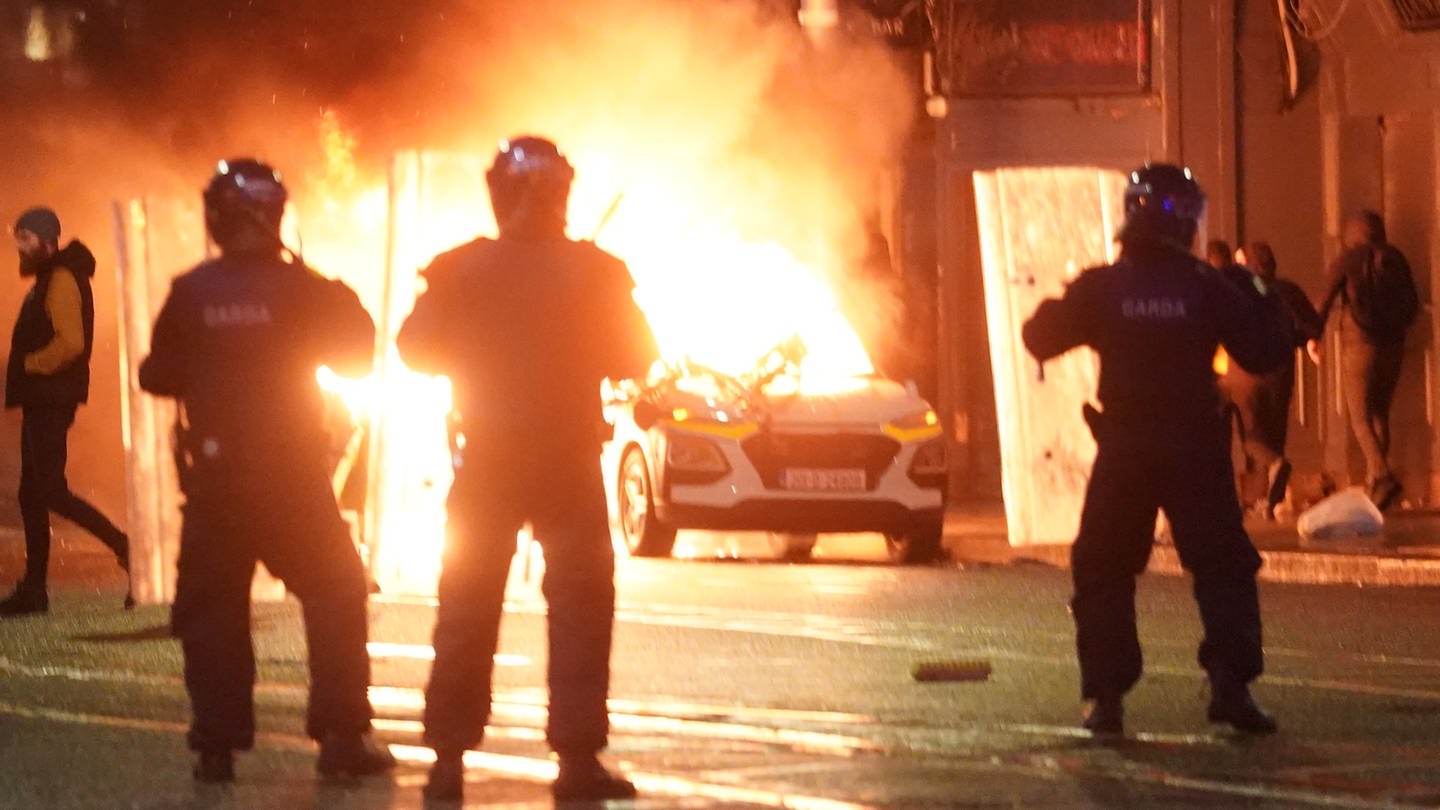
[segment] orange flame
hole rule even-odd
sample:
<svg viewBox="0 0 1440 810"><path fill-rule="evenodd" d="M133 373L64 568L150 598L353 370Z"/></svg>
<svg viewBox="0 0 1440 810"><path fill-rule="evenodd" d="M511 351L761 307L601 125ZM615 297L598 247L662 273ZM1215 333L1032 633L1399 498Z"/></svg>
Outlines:
<svg viewBox="0 0 1440 810"><path fill-rule="evenodd" d="M596 237L598 244L626 261L637 283L636 296L667 359L686 358L730 374L745 374L778 343L798 336L807 350L799 369L805 390L832 385L873 370L860 339L841 313L834 293L814 267L843 264L836 251L811 247L804 262L776 236L787 231L784 221L745 230L728 213L730 195L744 191L730 184L704 185L704 179L641 171L622 172L611 156L599 155L591 179L578 181L571 199L570 222L596 223L613 213ZM484 195L483 170L489 158L420 154L416 163L447 176L448 183L417 184L421 198L413 200L375 183L366 185L355 163L355 141L329 111L319 125L326 158L324 175L310 180L299 217L307 223L306 260L352 285L377 319L386 306L387 285L410 281L384 275L388 253L391 274L406 274L428 263L437 253L493 229ZM378 513L368 521L382 588L432 593L444 520L443 494L410 485L417 480L449 486L449 458L443 432L450 390L404 368L388 344L378 377L356 383L323 374L320 384L346 401L353 415L374 429L429 420L436 429L387 442L371 456L371 509ZM813 222L815 214L797 197L794 222ZM584 179L592 161L572 156ZM404 239L392 244L386 232L408 228ZM616 189L624 187L624 198L616 208ZM392 330L404 314L391 312Z"/></svg>

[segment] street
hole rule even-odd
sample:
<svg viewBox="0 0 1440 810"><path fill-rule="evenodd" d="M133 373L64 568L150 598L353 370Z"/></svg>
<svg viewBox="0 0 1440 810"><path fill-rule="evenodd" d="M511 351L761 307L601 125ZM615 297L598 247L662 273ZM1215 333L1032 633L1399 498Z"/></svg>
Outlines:
<svg viewBox="0 0 1440 810"><path fill-rule="evenodd" d="M787 565L761 559L621 560L611 702L612 742L606 761L627 771L642 791L636 807L961 808L994 807L1440 807L1440 593L1433 589L1261 584L1269 669L1254 691L1282 723L1275 737L1246 740L1204 722L1204 681L1194 661L1198 624L1187 579L1150 575L1140 583L1140 611L1148 674L1127 701L1127 740L1103 745L1081 732L1067 571L1044 565L897 568L877 563L864 537L845 545L822 539L815 564ZM394 775L349 786L319 785L313 773L314 746L303 737L304 643L294 602L258 604L253 619L262 686L256 691L261 741L238 761L238 782L228 789L193 784L183 738L188 716L177 643L166 637L167 608L118 609L124 586L98 554L71 552L48 617L8 620L0 629L0 806L19 808L420 807L428 750L419 746L419 716L434 610L429 600L376 596L370 613L377 732L403 762ZM553 766L544 743L544 610L534 558L516 564L496 668L497 710L484 750L468 758L466 807L546 807ZM987 680L917 683L911 671L920 662L988 661Z"/></svg>

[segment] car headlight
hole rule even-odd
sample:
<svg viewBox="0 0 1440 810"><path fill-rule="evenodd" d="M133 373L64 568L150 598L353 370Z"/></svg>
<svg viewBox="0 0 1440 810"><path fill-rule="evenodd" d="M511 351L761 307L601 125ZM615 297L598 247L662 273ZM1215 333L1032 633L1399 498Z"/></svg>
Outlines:
<svg viewBox="0 0 1440 810"><path fill-rule="evenodd" d="M908 473L910 478L918 485L924 487L944 487L948 469L948 454L946 441L942 438L935 438L918 446L912 459Z"/></svg>
<svg viewBox="0 0 1440 810"><path fill-rule="evenodd" d="M672 471L679 473L690 473L718 477L730 472L730 467L719 447L707 439L673 433L668 438L666 457L667 464Z"/></svg>
<svg viewBox="0 0 1440 810"><path fill-rule="evenodd" d="M902 442L917 441L939 437L942 432L938 416L932 408L925 408L892 421L882 426L882 430L888 435Z"/></svg>
<svg viewBox="0 0 1440 810"><path fill-rule="evenodd" d="M759 424L736 416L724 410L718 409L693 410L685 407L676 407L671 410L665 420L671 425L682 430L706 434L728 439L742 439L753 434L759 430Z"/></svg>

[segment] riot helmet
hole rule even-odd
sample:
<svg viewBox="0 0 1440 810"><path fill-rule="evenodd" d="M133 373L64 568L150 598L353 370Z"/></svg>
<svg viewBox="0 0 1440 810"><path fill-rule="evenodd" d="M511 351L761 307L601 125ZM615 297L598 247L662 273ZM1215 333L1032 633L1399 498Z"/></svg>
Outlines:
<svg viewBox="0 0 1440 810"><path fill-rule="evenodd" d="M1188 168L1166 163L1147 163L1131 173L1124 197L1125 220L1120 237L1122 242L1141 241L1166 244L1187 251L1192 247L1205 206L1205 195Z"/></svg>
<svg viewBox="0 0 1440 810"><path fill-rule="evenodd" d="M251 157L220 161L212 178L203 193L206 226L211 237L222 250L235 246L243 240L257 237L266 242L273 240L274 247L281 248L280 229L288 193L278 172L267 164Z"/></svg>
<svg viewBox="0 0 1440 810"><path fill-rule="evenodd" d="M570 187L574 177L574 169L555 143L543 138L526 135L502 141L493 163L485 175L493 209L500 234L563 235Z"/></svg>

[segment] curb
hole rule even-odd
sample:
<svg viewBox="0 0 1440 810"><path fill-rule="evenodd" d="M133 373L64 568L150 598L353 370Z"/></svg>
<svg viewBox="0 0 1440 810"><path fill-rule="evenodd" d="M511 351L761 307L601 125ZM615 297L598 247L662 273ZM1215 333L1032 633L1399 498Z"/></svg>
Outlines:
<svg viewBox="0 0 1440 810"><path fill-rule="evenodd" d="M1260 553L1263 563L1258 575L1259 580L1281 584L1344 585L1364 587L1440 587L1440 557L1402 556L1361 551L1350 552L1262 549ZM944 545L957 563L1004 565L1035 563L1062 568L1069 568L1069 545L1010 546L1005 535L986 532L976 534L952 531L945 534ZM1173 546L1155 543L1147 569L1148 573L1175 576L1186 575Z"/></svg>
<svg viewBox="0 0 1440 810"><path fill-rule="evenodd" d="M1299 551L1272 551L1260 550L1263 564L1258 576L1261 581L1289 584L1346 585L1365 587L1440 587L1440 559L1390 556L1373 554ZM1157 547L1148 570L1175 575L1183 574L1177 554L1172 547Z"/></svg>

